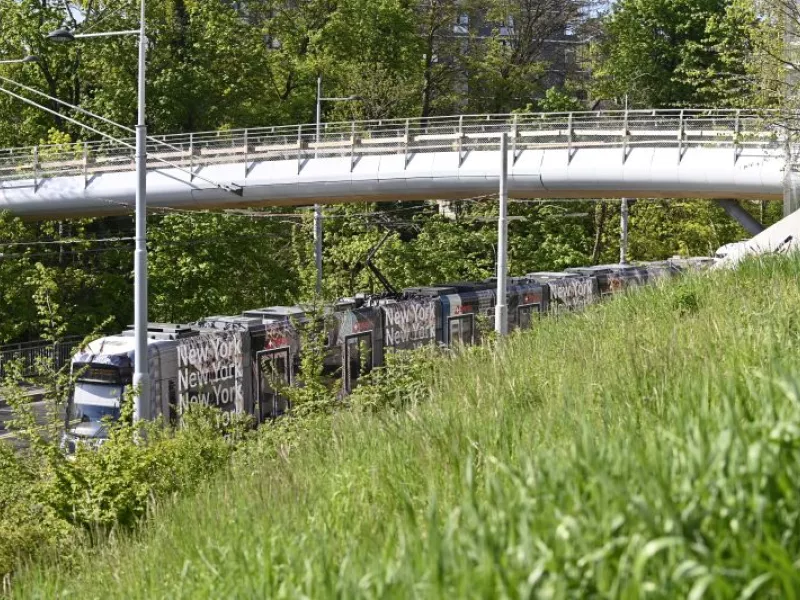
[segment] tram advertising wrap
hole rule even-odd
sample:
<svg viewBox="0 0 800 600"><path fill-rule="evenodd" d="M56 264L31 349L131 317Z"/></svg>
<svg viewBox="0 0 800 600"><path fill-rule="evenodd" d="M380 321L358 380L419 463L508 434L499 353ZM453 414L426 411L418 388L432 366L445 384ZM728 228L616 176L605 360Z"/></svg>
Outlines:
<svg viewBox="0 0 800 600"><path fill-rule="evenodd" d="M177 347L178 367L177 387L179 407L181 414L191 403L217 407L224 412L244 412L244 363L246 356L244 349L244 333L237 331L226 331L203 334L180 341Z"/></svg>

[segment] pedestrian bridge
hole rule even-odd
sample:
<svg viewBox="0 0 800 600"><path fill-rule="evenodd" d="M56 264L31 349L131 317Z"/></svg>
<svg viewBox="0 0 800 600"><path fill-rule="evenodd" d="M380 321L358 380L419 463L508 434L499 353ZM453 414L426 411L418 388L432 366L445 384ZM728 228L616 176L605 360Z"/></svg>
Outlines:
<svg viewBox="0 0 800 600"><path fill-rule="evenodd" d="M591 112L478 115L323 124L318 138L314 124L183 134L148 138L147 206L154 208L214 209L250 206L288 206L350 202L464 198L497 193L500 171L500 136L506 134L508 142L508 187L510 197L543 198L683 197L725 199L783 199L791 145L778 113L731 110L640 110ZM27 218L77 217L132 212L136 185L133 140L94 142L0 150L0 209Z"/></svg>

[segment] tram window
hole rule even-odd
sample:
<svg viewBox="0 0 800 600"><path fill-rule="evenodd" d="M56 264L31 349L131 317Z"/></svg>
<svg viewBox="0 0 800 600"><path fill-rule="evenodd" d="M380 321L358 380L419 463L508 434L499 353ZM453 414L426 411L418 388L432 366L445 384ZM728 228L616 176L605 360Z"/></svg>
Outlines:
<svg viewBox="0 0 800 600"><path fill-rule="evenodd" d="M474 315L470 314L458 317L453 317L449 319L449 341L450 345L459 344L472 344L474 341Z"/></svg>

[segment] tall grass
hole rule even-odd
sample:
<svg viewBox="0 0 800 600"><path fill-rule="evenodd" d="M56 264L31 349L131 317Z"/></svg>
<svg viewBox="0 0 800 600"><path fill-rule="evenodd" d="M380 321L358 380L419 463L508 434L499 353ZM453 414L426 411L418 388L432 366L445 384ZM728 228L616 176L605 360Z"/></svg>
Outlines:
<svg viewBox="0 0 800 600"><path fill-rule="evenodd" d="M795 597L800 589L797 567L800 548L800 364L800 261L793 258L748 263L737 271L696 276L622 297L579 316L543 322L533 332L515 336L495 349L474 349L442 366L426 400L403 412L344 412L329 420L310 423L289 450L272 452L254 443L231 470L197 493L162 508L139 533L87 552L75 572L61 573L57 566L33 565L14 582L18 597L140 598L305 597L609 597L614 598Z"/></svg>

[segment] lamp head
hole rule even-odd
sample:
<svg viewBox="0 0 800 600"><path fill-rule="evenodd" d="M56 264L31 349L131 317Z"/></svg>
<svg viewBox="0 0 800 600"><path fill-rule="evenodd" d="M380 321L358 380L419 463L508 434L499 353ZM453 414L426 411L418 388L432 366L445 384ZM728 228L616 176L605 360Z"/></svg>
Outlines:
<svg viewBox="0 0 800 600"><path fill-rule="evenodd" d="M25 57L24 57L21 62L26 63L38 63L40 60L38 56L33 55L29 55Z"/></svg>
<svg viewBox="0 0 800 600"><path fill-rule="evenodd" d="M58 43L68 43L74 41L75 37L73 33L67 28L59 28L47 34L47 38L52 41Z"/></svg>

